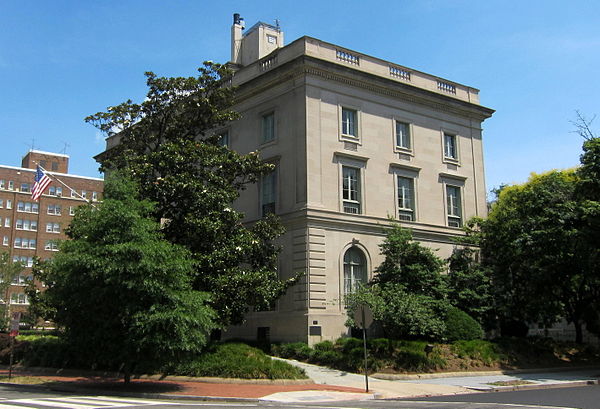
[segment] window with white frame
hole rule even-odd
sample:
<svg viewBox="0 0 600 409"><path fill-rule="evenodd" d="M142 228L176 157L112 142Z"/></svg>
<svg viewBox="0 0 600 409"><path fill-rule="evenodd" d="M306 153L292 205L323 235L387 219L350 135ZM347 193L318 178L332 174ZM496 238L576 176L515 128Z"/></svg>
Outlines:
<svg viewBox="0 0 600 409"><path fill-rule="evenodd" d="M69 209L69 214L70 216L74 216L75 214L75 208L77 207L73 206L70 206Z"/></svg>
<svg viewBox="0 0 600 409"><path fill-rule="evenodd" d="M6 202L6 208L8 209L12 209L13 205L12 206L12 201L11 199L7 199Z"/></svg>
<svg viewBox="0 0 600 409"><path fill-rule="evenodd" d="M9 242L9 237L7 236L3 236L3 240L2 245L4 246L8 246Z"/></svg>
<svg viewBox="0 0 600 409"><path fill-rule="evenodd" d="M36 231L37 231L37 221L33 220L23 219L17 219L16 222L15 226L17 230Z"/></svg>
<svg viewBox="0 0 600 409"><path fill-rule="evenodd" d="M71 189L70 191L70 195L72 198L77 197L76 192L75 190Z"/></svg>
<svg viewBox="0 0 600 409"><path fill-rule="evenodd" d="M61 215L62 210L61 205L53 204L47 206L47 214L52 215Z"/></svg>
<svg viewBox="0 0 600 409"><path fill-rule="evenodd" d="M342 118L341 129L342 135L349 136L357 138L358 136L358 114L357 110L348 108L342 107Z"/></svg>
<svg viewBox="0 0 600 409"><path fill-rule="evenodd" d="M401 149L407 150L411 150L410 124L404 122L396 121L395 122L396 148Z"/></svg>
<svg viewBox="0 0 600 409"><path fill-rule="evenodd" d="M361 202L360 169L358 168L346 166L342 166L342 195L343 209L344 213L361 214Z"/></svg>
<svg viewBox="0 0 600 409"><path fill-rule="evenodd" d="M23 192L30 192L30 184L28 183L21 183L21 187L20 191Z"/></svg>
<svg viewBox="0 0 600 409"><path fill-rule="evenodd" d="M462 216L461 193L461 187L447 184L446 187L446 194L447 222L448 226L453 227L462 227Z"/></svg>
<svg viewBox="0 0 600 409"><path fill-rule="evenodd" d="M11 227L11 218L7 217L6 217L4 221L4 227L8 227L7 228Z"/></svg>
<svg viewBox="0 0 600 409"><path fill-rule="evenodd" d="M60 223L50 222L46 224L46 232L51 233L60 233Z"/></svg>
<svg viewBox="0 0 600 409"><path fill-rule="evenodd" d="M456 135L448 133L444 133L444 155L445 159L458 160L457 139Z"/></svg>
<svg viewBox="0 0 600 409"><path fill-rule="evenodd" d="M34 213L38 214L39 210L39 203L23 202L19 201L17 204L17 212Z"/></svg>
<svg viewBox="0 0 600 409"><path fill-rule="evenodd" d="M92 194L92 201L97 201L98 199L98 193L95 191L93 191Z"/></svg>
<svg viewBox="0 0 600 409"><path fill-rule="evenodd" d="M22 256L18 256L16 255L14 256L13 257L13 262L16 263L21 263L26 267L32 267L33 263L33 257Z"/></svg>
<svg viewBox="0 0 600 409"><path fill-rule="evenodd" d="M10 190L14 190L14 181L9 181L8 184L8 189Z"/></svg>
<svg viewBox="0 0 600 409"><path fill-rule="evenodd" d="M45 246L44 249L50 251L58 251L59 249L58 250L59 245L57 241L53 240L52 240L45 242Z"/></svg>
<svg viewBox="0 0 600 409"><path fill-rule="evenodd" d="M36 239L23 238L17 237L14 241L14 248L29 249L35 249L36 247Z"/></svg>
<svg viewBox="0 0 600 409"><path fill-rule="evenodd" d="M61 197L62 195L62 187L59 187L51 186L48 193L49 195Z"/></svg>
<svg viewBox="0 0 600 409"><path fill-rule="evenodd" d="M11 295L11 304L20 304L25 305L29 304L28 299L26 294L22 293L14 293L12 294Z"/></svg>
<svg viewBox="0 0 600 409"><path fill-rule="evenodd" d="M265 143L275 140L275 115L273 111L262 116L262 142Z"/></svg>
<svg viewBox="0 0 600 409"><path fill-rule="evenodd" d="M397 176L398 213L398 219L404 221L412 221L416 220L415 209L415 182L413 178L401 176Z"/></svg>
<svg viewBox="0 0 600 409"><path fill-rule="evenodd" d="M0 208L3 208L4 206L4 200L0 198Z"/></svg>
<svg viewBox="0 0 600 409"><path fill-rule="evenodd" d="M5 187L5 180L0 180L0 189L4 189Z"/></svg>
<svg viewBox="0 0 600 409"><path fill-rule="evenodd" d="M277 186L276 169L271 172L263 176L261 180L261 208L262 216L266 216L267 214L276 212Z"/></svg>
<svg viewBox="0 0 600 409"><path fill-rule="evenodd" d="M15 276L12 281L12 284L17 285L23 286L33 279L34 278L30 275L17 275L19 276Z"/></svg>
<svg viewBox="0 0 600 409"><path fill-rule="evenodd" d="M87 192L86 190L82 190L81 193L82 198L87 199Z"/></svg>
<svg viewBox="0 0 600 409"><path fill-rule="evenodd" d="M345 252L343 261L344 275L344 295L350 294L356 291L360 286L367 283L367 270L366 259L363 252L357 246L352 246Z"/></svg>

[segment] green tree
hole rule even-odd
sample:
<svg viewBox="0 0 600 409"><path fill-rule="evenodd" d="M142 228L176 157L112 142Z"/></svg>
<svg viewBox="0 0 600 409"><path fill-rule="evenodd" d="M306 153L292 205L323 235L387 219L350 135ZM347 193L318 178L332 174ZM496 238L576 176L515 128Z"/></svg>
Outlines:
<svg viewBox="0 0 600 409"><path fill-rule="evenodd" d="M5 302L1 307L1 315L3 320L1 326L2 327L6 327L9 319L9 308L11 295L10 290L13 281L24 268L23 263L12 261L8 252L2 252L0 255L0 292L1 296Z"/></svg>
<svg viewBox="0 0 600 409"><path fill-rule="evenodd" d="M249 308L266 309L291 286L298 278L279 279L274 260L280 249L272 243L283 231L276 218L272 217L259 221L249 228L241 223L243 215L232 208L232 204L239 196L239 191L274 169L272 165L263 163L256 152L241 155L221 145L216 130L239 116L232 110L235 89L230 86L231 72L223 65L207 62L200 69L197 77L163 78L150 72L146 73L148 90L146 98L140 105L129 101L90 116L86 120L117 141L101 158L103 169L126 169L139 185L143 196L157 203L154 213L155 218L164 222L163 230L166 238L173 243L184 245L191 251L195 260L193 278L194 289L212 293L212 306L218 313L221 326L241 323Z"/></svg>
<svg viewBox="0 0 600 409"><path fill-rule="evenodd" d="M491 278L489 272L485 270L479 261L479 251L477 248L460 246L455 248L451 256L448 260L449 264L449 274L446 276L448 288L448 300L451 304L469 315L486 328L491 329L494 325L494 321L492 316L493 299L491 293Z"/></svg>
<svg viewBox="0 0 600 409"><path fill-rule="evenodd" d="M193 269L193 261L187 249L164 240L159 224L148 217L154 212L154 205L146 200L139 200L133 183L116 174L106 180L103 203L80 208L67 231L68 240L61 243L60 252L35 272L37 279L47 284L47 289L38 295L39 301L55 310L54 320L64 329L66 339L79 362L103 368L123 370L126 383L137 370L147 371L160 369L166 362L179 361L188 354L198 352L206 343L208 333L213 327L214 312L207 305L208 295L191 289L190 273Z"/></svg>
<svg viewBox="0 0 600 409"><path fill-rule="evenodd" d="M592 130L591 126L594 118L588 120L577 111L578 119L575 123L578 134L584 138L583 152L580 158L581 165L576 172L578 179L576 190L576 197L580 204L581 218L580 228L583 238L581 242L582 250L587 256L587 268L590 276L595 278L596 284L589 287L596 288L595 300L584 313L584 319L587 330L600 336L600 138Z"/></svg>
<svg viewBox="0 0 600 409"><path fill-rule="evenodd" d="M597 297L598 281L590 262L589 245L581 229L581 202L575 199L577 177L574 171L553 171L540 175L533 175L527 183L504 188L482 227L481 248L484 262L492 271L492 285L500 316L506 320L515 319L527 322L540 322L549 327L561 317L574 324L576 331L576 342L582 342L582 326L586 312Z"/></svg>
<svg viewBox="0 0 600 409"><path fill-rule="evenodd" d="M349 316L362 304L368 305L373 312L374 319L389 338L422 338L440 340L444 338L446 327L444 321L449 305L445 299L447 290L441 272L446 264L429 249L412 240L412 232L394 224L386 233L386 238L380 246L381 253L386 258L376 270L376 275L368 285L347 296L346 300ZM349 324L354 324L350 319Z"/></svg>
<svg viewBox="0 0 600 409"><path fill-rule="evenodd" d="M447 290L445 281L441 274L445 268L445 262L434 254L432 250L423 246L419 242L413 241L411 231L403 228L398 225L393 225L386 235L384 242L380 245L381 253L385 258L381 265L375 270L376 274L371 282L384 285L389 283L400 284L405 288L408 293L427 296L437 299L445 298Z"/></svg>

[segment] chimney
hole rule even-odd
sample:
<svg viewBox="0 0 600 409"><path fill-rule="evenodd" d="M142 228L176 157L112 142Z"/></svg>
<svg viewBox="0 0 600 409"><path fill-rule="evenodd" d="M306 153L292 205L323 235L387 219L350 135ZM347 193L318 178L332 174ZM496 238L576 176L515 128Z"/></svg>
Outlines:
<svg viewBox="0 0 600 409"><path fill-rule="evenodd" d="M233 24L231 28L231 63L241 65L242 60L241 59L242 32L245 27L244 19L243 19L238 12L233 15Z"/></svg>

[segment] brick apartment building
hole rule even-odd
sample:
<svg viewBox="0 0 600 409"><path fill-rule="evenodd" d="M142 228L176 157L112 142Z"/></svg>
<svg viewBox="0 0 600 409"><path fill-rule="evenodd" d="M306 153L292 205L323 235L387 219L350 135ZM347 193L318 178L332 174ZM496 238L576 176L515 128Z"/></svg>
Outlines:
<svg viewBox="0 0 600 409"><path fill-rule="evenodd" d="M69 156L67 155L31 150L22 159L21 167L0 165L0 252L8 252L12 261L22 261L26 266L9 288L6 294L0 294L0 303L8 303L11 311L26 311L29 303L24 290L27 282L31 277L31 268L34 258L47 259L52 257L58 249L58 241L66 238L65 231L77 207L90 200L95 201L100 200L103 189L103 179L73 175L68 173ZM34 183L35 170L38 164L47 171L52 181L38 201L32 201L31 190Z"/></svg>

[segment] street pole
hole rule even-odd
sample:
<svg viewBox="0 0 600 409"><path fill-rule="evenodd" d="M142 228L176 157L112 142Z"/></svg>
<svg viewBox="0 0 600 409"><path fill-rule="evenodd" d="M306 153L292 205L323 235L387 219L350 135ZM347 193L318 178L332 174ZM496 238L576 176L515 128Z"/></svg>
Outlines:
<svg viewBox="0 0 600 409"><path fill-rule="evenodd" d="M365 382L365 389L367 393L369 392L368 379L368 370L367 349L366 335L365 318L365 311L364 306L365 305L361 306L362 324L363 337L364 355L364 360Z"/></svg>
<svg viewBox="0 0 600 409"><path fill-rule="evenodd" d="M9 382L10 382L12 375L13 363L13 359L14 341L15 337L13 336L11 336L10 347L10 353L9 370L9 374L8 378Z"/></svg>

